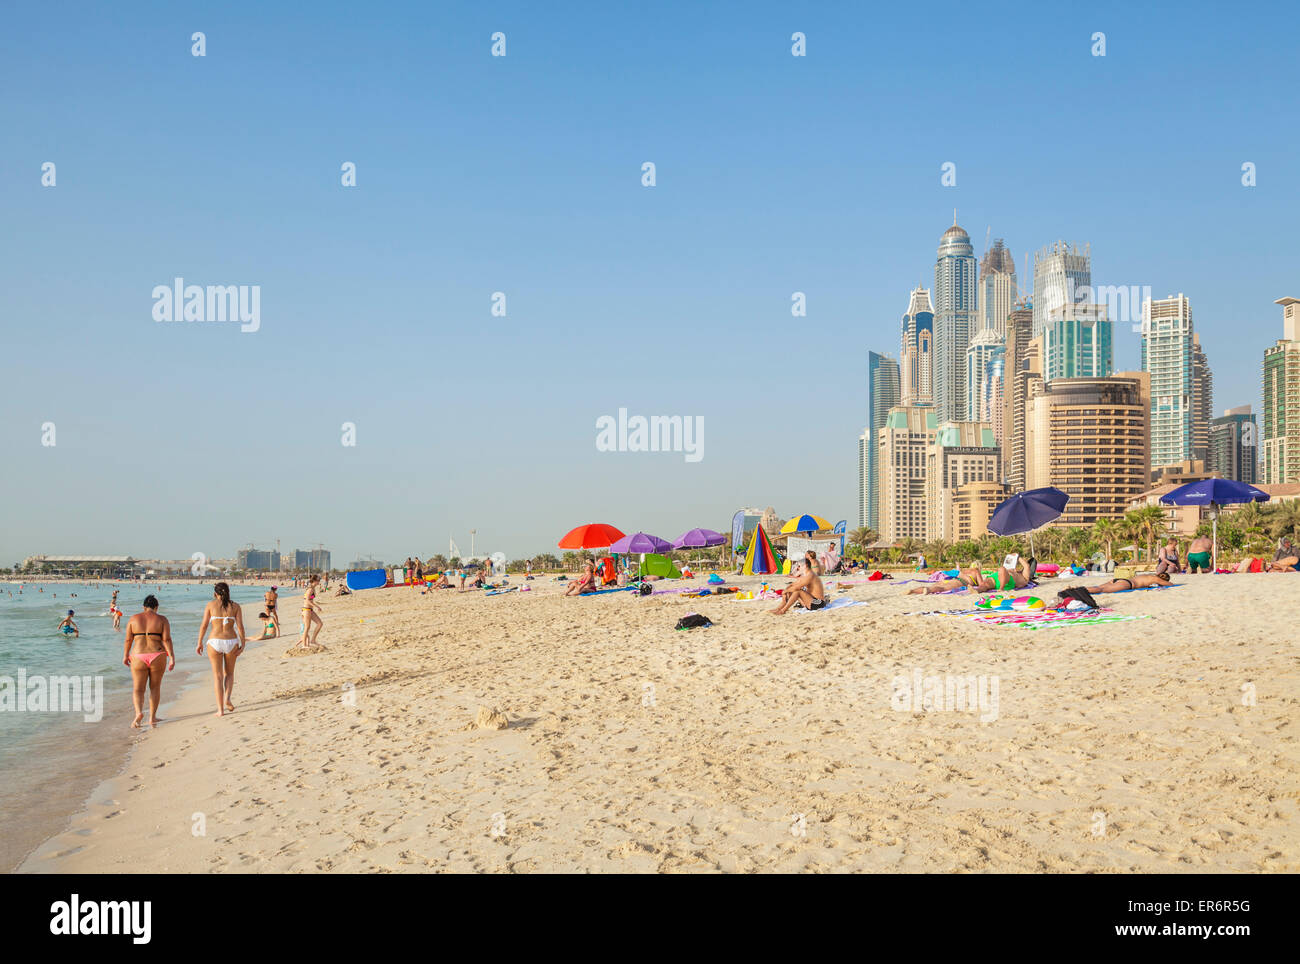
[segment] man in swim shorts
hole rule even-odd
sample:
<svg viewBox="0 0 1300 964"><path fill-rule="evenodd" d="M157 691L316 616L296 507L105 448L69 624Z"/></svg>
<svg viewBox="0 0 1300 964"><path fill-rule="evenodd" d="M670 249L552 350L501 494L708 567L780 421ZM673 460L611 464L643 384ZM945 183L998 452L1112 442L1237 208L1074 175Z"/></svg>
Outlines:
<svg viewBox="0 0 1300 964"><path fill-rule="evenodd" d="M67 615L60 623L58 627L63 634L79 638L79 630L73 620L74 610L68 610Z"/></svg>
<svg viewBox="0 0 1300 964"><path fill-rule="evenodd" d="M1212 542L1208 537L1198 536L1189 544L1187 557L1189 572L1194 573L1200 572L1207 573L1212 571L1212 560L1211 556Z"/></svg>

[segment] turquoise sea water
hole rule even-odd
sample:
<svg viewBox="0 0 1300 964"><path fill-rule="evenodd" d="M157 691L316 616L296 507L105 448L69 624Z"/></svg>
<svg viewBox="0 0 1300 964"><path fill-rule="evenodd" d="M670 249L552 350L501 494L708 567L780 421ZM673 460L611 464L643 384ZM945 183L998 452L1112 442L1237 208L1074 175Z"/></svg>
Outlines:
<svg viewBox="0 0 1300 964"><path fill-rule="evenodd" d="M0 872L9 870L83 804L90 788L116 771L132 741L143 737L129 726L133 717L130 670L122 664L123 632L114 630L108 611L112 591L119 588L123 630L148 593L160 599L159 612L171 622L178 669L163 676L163 704L176 697L187 671L209 672L208 659L193 652L203 608L212 597L211 584L185 583L105 583L0 583L0 688L12 687L22 672L28 679L59 676L89 677L103 692L102 719L88 722L84 712L0 710ZM231 598L244 606L245 630L251 641L261 635L262 625L258 618L266 586L231 586ZM284 602L295 592L281 590L282 635L297 637L298 614ZM81 637L68 637L56 630L70 608Z"/></svg>

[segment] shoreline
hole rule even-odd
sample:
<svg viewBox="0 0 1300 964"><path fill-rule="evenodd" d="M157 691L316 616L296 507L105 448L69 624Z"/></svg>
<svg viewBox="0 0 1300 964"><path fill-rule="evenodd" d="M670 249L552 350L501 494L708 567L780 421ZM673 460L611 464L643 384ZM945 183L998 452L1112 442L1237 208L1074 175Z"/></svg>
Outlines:
<svg viewBox="0 0 1300 964"><path fill-rule="evenodd" d="M252 649L240 661L235 715L216 719L206 686L180 693L168 722L136 744L122 772L96 789L66 830L37 847L18 872L434 872L820 872L1295 872L1300 866L1296 812L1300 762L1289 726L1300 703L1286 607L1265 604L1293 588L1283 575L1179 578L1180 588L1115 595L1104 602L1132 621L1035 631L925 613L969 607L974 596L905 596L901 580L827 588L865 605L772 618L761 601L619 594L570 599L550 576L503 596L397 588L324 598L323 654L283 659L294 638ZM1002 681L1001 711L989 722L961 712L901 712L891 704L890 680L913 672L990 674ZM468 728L480 706L506 714L506 729ZM686 612L703 612L716 622L712 629L673 631ZM1045 581L1041 596L1082 580ZM750 586L761 578L723 575L729 585ZM1258 704L1242 703L1245 684L1258 688ZM791 814L806 820L806 833L792 834ZM1099 811L1110 828L1099 836L1092 827Z"/></svg>
<svg viewBox="0 0 1300 964"><path fill-rule="evenodd" d="M72 828L78 817L85 814L95 799L128 769L132 757L149 734L149 730L132 730L129 723L134 713L130 675L121 667L125 677L125 687L104 692L104 720L122 720L121 729L129 731L124 741L114 729L105 728L91 734L80 751L85 756L70 773L64 771L21 789L14 797L20 808L26 800L28 813L36 813L18 828L7 828L0 873L14 874L47 842ZM194 689L205 690L204 683L210 688L210 668L205 664L187 664L184 657L193 655L194 636L187 632L184 643L179 637L174 640L178 658L176 668L165 674L159 711L163 727L167 726L181 701ZM286 600L298 598L282 591L279 598ZM254 611L252 625L261 626ZM249 639L250 652L258 637ZM254 603L244 601L245 610ZM288 638L298 639L296 631Z"/></svg>

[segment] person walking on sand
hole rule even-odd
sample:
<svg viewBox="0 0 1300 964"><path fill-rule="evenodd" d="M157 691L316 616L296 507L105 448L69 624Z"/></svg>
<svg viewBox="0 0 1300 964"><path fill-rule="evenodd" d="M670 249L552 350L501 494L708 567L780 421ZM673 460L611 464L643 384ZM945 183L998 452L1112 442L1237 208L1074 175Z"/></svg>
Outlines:
<svg viewBox="0 0 1300 964"><path fill-rule="evenodd" d="M195 653L202 656L205 636L211 627L212 634L207 643L208 656L212 670L217 709L216 715L220 717L235 709L231 700L233 688L235 663L237 658L244 650L246 643L241 607L230 599L229 586L224 581L214 584L213 599L205 606Z"/></svg>
<svg viewBox="0 0 1300 964"><path fill-rule="evenodd" d="M264 595L266 614L266 619L272 624L274 631L273 638L278 637L280 633L277 608L278 604L278 596L277 587L273 585Z"/></svg>
<svg viewBox="0 0 1300 964"><path fill-rule="evenodd" d="M158 715L162 679L165 672L175 668L175 655L169 621L157 613L159 602L151 593L143 600L143 610L128 621L125 636L123 662L132 672L133 698L135 713L131 728L140 728L144 715L145 688L149 688L149 727L155 727L160 721Z"/></svg>
<svg viewBox="0 0 1300 964"><path fill-rule="evenodd" d="M301 615L303 627L302 634L297 648L308 649L316 644L316 639L324 623L319 614L320 608L316 600L318 577L312 576L306 588L303 598ZM311 632L314 624L316 632Z"/></svg>

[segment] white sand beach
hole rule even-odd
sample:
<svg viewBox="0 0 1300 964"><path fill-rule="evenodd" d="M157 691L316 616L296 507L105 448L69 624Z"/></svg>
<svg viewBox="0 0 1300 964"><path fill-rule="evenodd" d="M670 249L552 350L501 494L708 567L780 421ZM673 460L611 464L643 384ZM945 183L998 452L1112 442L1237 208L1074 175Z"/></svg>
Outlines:
<svg viewBox="0 0 1300 964"><path fill-rule="evenodd" d="M1300 766L1295 727L1300 708L1292 575L1177 576L1178 588L1103 597L1118 613L1151 618L1030 630L917 611L968 608L971 596L906 597L899 582L855 583L841 594L866 605L773 617L770 602L620 593L570 599L549 575L510 595L377 589L345 598L323 595L325 653L284 659L293 638L253 643L238 664L234 715L217 719L207 679L164 709L162 726L138 735L123 774L100 787L84 812L22 865L29 872L599 871L1294 872L1300 869ZM998 678L996 719L970 711L894 709L890 681L914 673ZM505 729L466 729L482 706L506 714ZM679 616L703 612L714 627L675 632ZM1049 580L1036 594L1051 598L1059 587ZM726 575L729 586L760 582Z"/></svg>

